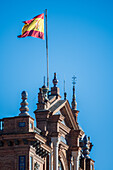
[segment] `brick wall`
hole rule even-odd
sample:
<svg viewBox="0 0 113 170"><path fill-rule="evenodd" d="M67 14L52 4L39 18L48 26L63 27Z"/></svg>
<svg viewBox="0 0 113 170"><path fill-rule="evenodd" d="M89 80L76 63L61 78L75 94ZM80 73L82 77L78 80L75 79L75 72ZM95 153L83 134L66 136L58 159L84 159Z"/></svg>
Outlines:
<svg viewBox="0 0 113 170"><path fill-rule="evenodd" d="M29 116L23 117L17 116L19 117L5 118L3 119L4 123L4 128L3 132L6 133L18 133L25 132L23 133L34 131L34 120L30 117ZM32 129L30 124L30 123L32 123Z"/></svg>

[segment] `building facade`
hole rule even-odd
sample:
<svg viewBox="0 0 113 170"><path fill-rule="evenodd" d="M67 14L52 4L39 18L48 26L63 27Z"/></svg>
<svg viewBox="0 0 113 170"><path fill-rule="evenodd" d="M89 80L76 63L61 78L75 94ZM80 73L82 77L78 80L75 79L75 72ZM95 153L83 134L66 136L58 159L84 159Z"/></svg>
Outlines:
<svg viewBox="0 0 113 170"><path fill-rule="evenodd" d="M89 155L93 145L92 144L89 137L88 137L79 125L77 121L78 113L76 100L75 93L75 82L73 82L73 96L71 106L66 98L66 93L64 93L64 99L62 100L59 92L59 88L57 86L58 81L56 77L56 73L54 73L53 86L49 92L45 84L39 89L38 98L37 108L34 112L36 120L36 128L34 124L34 119L30 116L28 112L29 110L27 100L27 92L25 91L22 92L22 100L20 110L20 115L13 117L0 119L0 170L94 170L94 160L91 159Z"/></svg>

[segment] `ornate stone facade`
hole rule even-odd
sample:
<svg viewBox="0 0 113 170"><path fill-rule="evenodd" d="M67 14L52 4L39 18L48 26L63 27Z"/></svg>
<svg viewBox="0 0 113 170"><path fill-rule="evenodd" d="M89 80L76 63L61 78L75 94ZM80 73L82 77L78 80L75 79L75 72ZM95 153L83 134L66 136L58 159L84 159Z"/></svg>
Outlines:
<svg viewBox="0 0 113 170"><path fill-rule="evenodd" d="M85 133L79 125L77 121L77 117L79 112L77 109L77 106L75 94L75 83L73 83L73 91L72 108L66 98L66 91L64 94L64 100L62 100L59 92L59 88L57 86L58 81L56 77L56 73L55 72L53 82L53 86L49 92L45 84L39 89L38 98L37 109L34 111L36 120L36 128L34 125L34 119L30 116L28 112L29 110L27 100L27 92L23 91L22 94L22 100L21 105L20 112L19 116L7 118L0 119L0 169L3 170L94 170L94 162L89 156L91 149L93 145L90 141L90 138L85 135Z"/></svg>

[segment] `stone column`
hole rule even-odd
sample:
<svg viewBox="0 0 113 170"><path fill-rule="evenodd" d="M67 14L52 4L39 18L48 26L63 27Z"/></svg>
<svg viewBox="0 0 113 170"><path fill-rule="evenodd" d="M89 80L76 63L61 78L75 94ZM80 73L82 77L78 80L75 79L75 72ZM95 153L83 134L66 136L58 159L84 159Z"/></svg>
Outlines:
<svg viewBox="0 0 113 170"><path fill-rule="evenodd" d="M52 159L52 155L53 154L49 153L49 170L52 170L52 165L51 167L52 163L51 161Z"/></svg>
<svg viewBox="0 0 113 170"><path fill-rule="evenodd" d="M72 153L74 164L74 170L79 170L79 163L80 151L79 150L77 151L72 151Z"/></svg>
<svg viewBox="0 0 113 170"><path fill-rule="evenodd" d="M51 140L53 143L53 170L58 170L58 151L59 141L60 141L58 137L52 137Z"/></svg>
<svg viewBox="0 0 113 170"><path fill-rule="evenodd" d="M70 165L70 170L73 170L74 166L74 163L73 156L71 156Z"/></svg>

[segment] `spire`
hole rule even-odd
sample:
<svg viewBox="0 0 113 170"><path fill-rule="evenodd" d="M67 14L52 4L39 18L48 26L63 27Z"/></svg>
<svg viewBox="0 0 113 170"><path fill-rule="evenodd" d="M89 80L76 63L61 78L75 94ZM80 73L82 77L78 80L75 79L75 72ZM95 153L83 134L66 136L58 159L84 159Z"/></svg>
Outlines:
<svg viewBox="0 0 113 170"><path fill-rule="evenodd" d="M60 97L59 92L59 88L57 87L58 81L56 77L56 73L54 73L54 77L53 81L52 81L54 86L51 88L51 95L54 95L58 97L59 95Z"/></svg>
<svg viewBox="0 0 113 170"><path fill-rule="evenodd" d="M72 78L73 82L72 80L73 87L73 91L72 104L71 102L72 108L72 112L74 116L76 123L77 121L77 119L79 111L77 109L77 105L75 91L76 77L74 75Z"/></svg>
<svg viewBox="0 0 113 170"><path fill-rule="evenodd" d="M44 78L44 83L41 89L40 87L39 89L38 97L37 110L44 110L48 109L49 105L48 92L49 90L45 83L45 75Z"/></svg>
<svg viewBox="0 0 113 170"><path fill-rule="evenodd" d="M38 103L43 103L44 101L43 93L42 88L39 88L38 99Z"/></svg>
<svg viewBox="0 0 113 170"><path fill-rule="evenodd" d="M29 116L29 112L28 114L29 109L28 106L28 102L26 101L28 96L28 93L25 91L24 90L21 94L22 98L21 106L19 110L22 112L18 115L21 116Z"/></svg>
<svg viewBox="0 0 113 170"><path fill-rule="evenodd" d="M76 110L77 105L75 93L75 89L76 79L75 74L72 78L73 82L72 80L73 88L73 93L72 104L71 102L72 106L72 109L75 110Z"/></svg>
<svg viewBox="0 0 113 170"><path fill-rule="evenodd" d="M58 83L58 81L56 77L56 73L54 73L54 76L53 83L54 86L55 88Z"/></svg>
<svg viewBox="0 0 113 170"><path fill-rule="evenodd" d="M66 100L67 94L65 91L65 79L64 81L64 100Z"/></svg>
<svg viewBox="0 0 113 170"><path fill-rule="evenodd" d="M47 102L48 100L48 90L50 90L46 87L45 82L45 75L44 78L44 85L42 87L43 94L44 100L44 102Z"/></svg>

